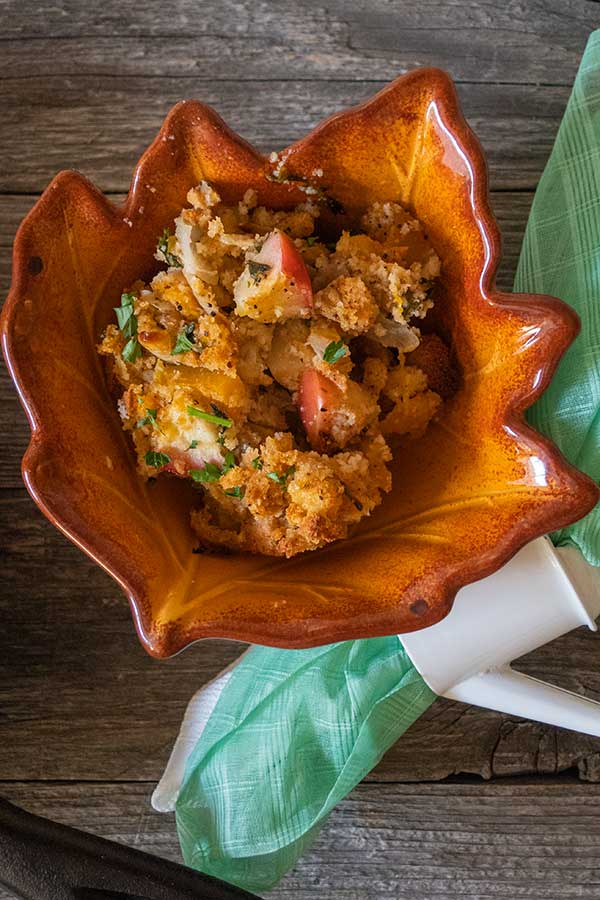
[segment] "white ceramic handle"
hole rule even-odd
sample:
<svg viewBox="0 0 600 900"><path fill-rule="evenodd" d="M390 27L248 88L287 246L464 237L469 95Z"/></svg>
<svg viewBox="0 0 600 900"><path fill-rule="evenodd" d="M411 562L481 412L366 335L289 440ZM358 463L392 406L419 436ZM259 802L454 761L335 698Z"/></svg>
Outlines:
<svg viewBox="0 0 600 900"><path fill-rule="evenodd" d="M512 661L580 625L596 629L595 618L600 612L600 573L586 562L578 551L572 548L557 551L548 539L542 538L527 545L497 573L461 590L449 615L435 626L399 637L415 666L427 683L437 694L471 704L600 736L600 703L588 699L513 671L509 666Z"/></svg>
<svg viewBox="0 0 600 900"><path fill-rule="evenodd" d="M505 667L500 670L486 672L472 677L450 689L444 696L469 704L492 709L506 713L600 737L600 703L596 701L552 685Z"/></svg>

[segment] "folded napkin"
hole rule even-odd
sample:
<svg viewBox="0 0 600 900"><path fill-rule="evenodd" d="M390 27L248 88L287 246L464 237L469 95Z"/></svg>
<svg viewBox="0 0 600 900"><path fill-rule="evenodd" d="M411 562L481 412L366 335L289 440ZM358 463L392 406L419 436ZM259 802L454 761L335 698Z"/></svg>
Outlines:
<svg viewBox="0 0 600 900"><path fill-rule="evenodd" d="M374 767L384 753L430 705L436 696L415 670L398 637L345 642L302 651L252 647L237 664L193 697L167 769L153 796L153 805L164 812L175 807L178 831L186 864L253 891L271 888L306 849L331 809Z"/></svg>
<svg viewBox="0 0 600 900"><path fill-rule="evenodd" d="M546 293L559 297L570 304L581 317L581 333L565 355L548 389L529 412L529 419L536 428L551 438L573 464L600 483L600 29L590 36L552 152L535 194L515 280L515 290ZM575 544L591 564L600 566L600 510L598 506L583 519L551 536L556 545Z"/></svg>
<svg viewBox="0 0 600 900"><path fill-rule="evenodd" d="M436 697L415 670L397 637L341 643L301 652L254 647L234 666L197 694L191 702L171 759L152 801L157 809L174 809L185 863L253 891L269 889L295 863L335 804L364 777L399 736L426 710ZM598 480L600 472L600 31L590 38L554 148L534 200L514 289L554 294L571 303L582 318L582 333L562 362L548 391L530 412L531 423L554 440L572 462ZM573 542L591 563L600 565L600 511L597 507L585 519L553 536L558 543Z"/></svg>

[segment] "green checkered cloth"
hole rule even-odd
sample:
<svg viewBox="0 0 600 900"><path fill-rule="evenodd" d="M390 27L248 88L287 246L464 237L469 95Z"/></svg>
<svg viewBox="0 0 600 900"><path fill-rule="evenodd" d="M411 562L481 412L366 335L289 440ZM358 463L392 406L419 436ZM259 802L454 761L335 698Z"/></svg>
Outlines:
<svg viewBox="0 0 600 900"><path fill-rule="evenodd" d="M569 303L581 317L581 333L564 357L547 391L528 413L531 424L554 441L571 462L596 480L600 482L600 29L590 36L555 144L535 195L515 280L515 290L552 294ZM576 545L591 565L600 565L600 510L598 506L581 520L551 536L556 545Z"/></svg>
<svg viewBox="0 0 600 900"><path fill-rule="evenodd" d="M198 742L187 761L185 779L176 804L177 827L186 864L250 890L260 891L273 887L310 844L328 813L376 764L384 753L436 698L411 663L397 636L386 638L347 642L301 651L253 647L235 667Z"/></svg>
<svg viewBox="0 0 600 900"><path fill-rule="evenodd" d="M187 763L183 784L176 805L177 824L185 862L191 866L251 890L261 891L272 887L306 849L331 809L371 770L385 752L436 699L412 665L397 637L341 643L307 651L286 651L253 647L234 669ZM582 333L564 359L548 391L529 414L533 424L552 438L571 461L595 478L600 479L600 127L600 31L591 36L555 146L534 201L515 284L517 290L555 294L572 304L582 318ZM600 564L600 525L598 508L579 523L554 536L558 543L572 542L596 565Z"/></svg>

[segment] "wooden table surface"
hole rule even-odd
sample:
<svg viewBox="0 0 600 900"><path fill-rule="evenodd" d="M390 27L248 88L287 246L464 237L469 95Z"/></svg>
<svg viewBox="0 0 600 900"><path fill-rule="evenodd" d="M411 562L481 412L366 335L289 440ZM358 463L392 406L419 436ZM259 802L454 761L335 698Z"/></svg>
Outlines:
<svg viewBox="0 0 600 900"><path fill-rule="evenodd" d="M278 149L301 136L324 116L365 99L398 74L419 65L440 65L454 76L466 114L488 153L493 201L505 241L500 286L510 288L532 196L550 150L588 34L600 23L600 4L591 0L550 0L371 2L267 0L149 0L145 2L65 0L1 0L0 271L3 296L10 280L10 248L17 224L59 169L78 168L111 196L125 193L135 161L153 137L170 105L184 97L210 102L230 125L262 150ZM0 794L34 811L169 858L180 858L173 817L153 813L149 802L191 693L237 656L241 646L221 641L205 641L166 663L150 660L136 640L126 603L117 586L46 522L26 493L18 469L29 431L5 369L0 384L1 625L0 637ZM280 898L348 900L455 898L600 898L600 740L439 700L333 814L313 849L270 897ZM522 670L600 699L600 637L581 629L521 660Z"/></svg>

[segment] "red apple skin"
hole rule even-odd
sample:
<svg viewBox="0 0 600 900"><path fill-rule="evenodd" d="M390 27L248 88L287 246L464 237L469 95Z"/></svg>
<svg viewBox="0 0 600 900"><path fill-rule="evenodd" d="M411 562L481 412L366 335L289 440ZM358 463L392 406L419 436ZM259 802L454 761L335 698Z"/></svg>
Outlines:
<svg viewBox="0 0 600 900"><path fill-rule="evenodd" d="M307 318L312 315L313 299L310 277L302 256L288 236L279 230L274 230L268 234L258 254L250 258L244 270L234 286L234 298L238 314L269 323L290 318ZM266 271L250 276L252 263L264 265Z"/></svg>
<svg viewBox="0 0 600 900"><path fill-rule="evenodd" d="M337 386L320 372L313 368L306 368L301 377L299 387L299 404L300 416L310 444L315 450L325 450L332 425L333 413L341 405L342 393Z"/></svg>
<svg viewBox="0 0 600 900"><path fill-rule="evenodd" d="M222 457L215 455L209 459L199 455L193 451L187 452L175 451L171 450L167 452L170 457L170 462L156 472L167 473L183 478L188 478L191 470L199 470L204 468L207 463L214 463L220 467L223 463Z"/></svg>
<svg viewBox="0 0 600 900"><path fill-rule="evenodd" d="M309 313L313 306L313 295L310 277L302 256L289 236L279 230L275 230L269 234L255 261L271 266L275 271L281 271L294 289L291 296L305 312Z"/></svg>

